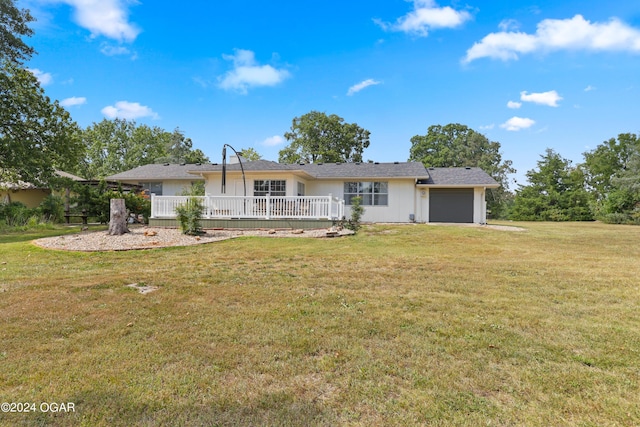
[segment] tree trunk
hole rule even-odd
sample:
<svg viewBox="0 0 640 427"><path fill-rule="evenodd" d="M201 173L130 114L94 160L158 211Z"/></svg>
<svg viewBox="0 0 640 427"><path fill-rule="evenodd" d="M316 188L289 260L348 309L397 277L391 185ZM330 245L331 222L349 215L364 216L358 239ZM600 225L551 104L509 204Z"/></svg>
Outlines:
<svg viewBox="0 0 640 427"><path fill-rule="evenodd" d="M127 225L127 219L125 201L124 199L110 199L110 221L108 231L108 235L122 235L129 232Z"/></svg>

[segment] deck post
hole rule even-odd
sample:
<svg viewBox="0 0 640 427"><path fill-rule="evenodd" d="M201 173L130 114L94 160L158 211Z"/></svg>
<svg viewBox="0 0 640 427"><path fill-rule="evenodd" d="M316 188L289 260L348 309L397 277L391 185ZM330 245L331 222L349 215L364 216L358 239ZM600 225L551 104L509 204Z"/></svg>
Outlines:
<svg viewBox="0 0 640 427"><path fill-rule="evenodd" d="M266 194L266 219L270 219L270 194Z"/></svg>

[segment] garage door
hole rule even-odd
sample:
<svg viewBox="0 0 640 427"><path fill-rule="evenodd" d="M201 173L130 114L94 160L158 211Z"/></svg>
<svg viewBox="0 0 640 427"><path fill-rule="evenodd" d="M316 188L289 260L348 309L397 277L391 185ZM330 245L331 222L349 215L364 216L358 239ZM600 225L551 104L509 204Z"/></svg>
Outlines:
<svg viewBox="0 0 640 427"><path fill-rule="evenodd" d="M474 189L430 189L429 194L429 222L473 223L473 211Z"/></svg>

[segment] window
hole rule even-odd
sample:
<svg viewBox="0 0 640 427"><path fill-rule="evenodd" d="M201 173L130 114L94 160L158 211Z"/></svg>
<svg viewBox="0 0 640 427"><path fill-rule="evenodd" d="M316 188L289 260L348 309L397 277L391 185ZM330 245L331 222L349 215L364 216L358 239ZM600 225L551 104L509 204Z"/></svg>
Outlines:
<svg viewBox="0 0 640 427"><path fill-rule="evenodd" d="M143 189L147 189L150 194L155 194L156 196L160 196L163 194L162 191L162 182L141 182L140 185L142 185Z"/></svg>
<svg viewBox="0 0 640 427"><path fill-rule="evenodd" d="M297 196L305 196L305 184L301 182L297 182Z"/></svg>
<svg viewBox="0 0 640 427"><path fill-rule="evenodd" d="M265 196L268 194L271 196L286 196L286 180L254 180L254 196Z"/></svg>
<svg viewBox="0 0 640 427"><path fill-rule="evenodd" d="M355 197L361 197L362 201L360 204L370 206L384 206L388 205L388 182L344 182L344 196L346 205L351 205L351 199Z"/></svg>

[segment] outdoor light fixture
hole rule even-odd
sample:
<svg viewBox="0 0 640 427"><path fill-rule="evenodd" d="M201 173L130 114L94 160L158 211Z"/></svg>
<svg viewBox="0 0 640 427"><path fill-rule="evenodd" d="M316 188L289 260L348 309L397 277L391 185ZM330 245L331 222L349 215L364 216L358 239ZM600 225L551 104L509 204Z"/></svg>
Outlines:
<svg viewBox="0 0 640 427"><path fill-rule="evenodd" d="M222 151L222 184L221 193L226 195L226 148L229 147L236 155L240 164L242 175L244 187L244 195L246 198L246 181L245 174L242 162L241 157L238 153L233 147L228 144L224 144Z"/></svg>

